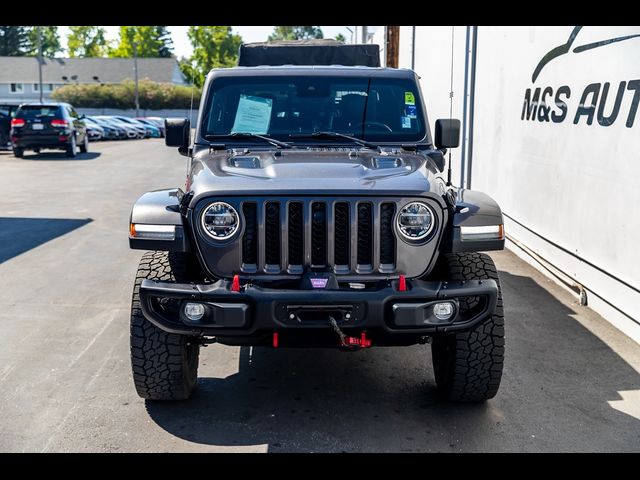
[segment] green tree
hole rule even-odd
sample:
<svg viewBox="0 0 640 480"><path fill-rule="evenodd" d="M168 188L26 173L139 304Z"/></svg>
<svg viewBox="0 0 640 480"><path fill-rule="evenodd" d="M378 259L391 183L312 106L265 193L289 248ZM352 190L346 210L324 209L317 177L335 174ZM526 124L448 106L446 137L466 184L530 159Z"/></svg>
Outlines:
<svg viewBox="0 0 640 480"><path fill-rule="evenodd" d="M173 41L170 33L166 26L155 26L157 38L160 43L159 53L159 57L167 58L173 56Z"/></svg>
<svg viewBox="0 0 640 480"><path fill-rule="evenodd" d="M62 52L63 49L61 45L57 26L41 26L40 29L41 33L42 53L43 57L54 57L57 53ZM28 39L28 45L25 53L28 55L38 55L38 27L34 26L29 28L27 35Z"/></svg>
<svg viewBox="0 0 640 480"><path fill-rule="evenodd" d="M335 37L335 41L336 40L340 42L344 43L346 42L346 38L345 37L342 33L338 33Z"/></svg>
<svg viewBox="0 0 640 480"><path fill-rule="evenodd" d="M272 34L268 37L268 41L287 40L316 39L324 38L322 30L319 26L276 26Z"/></svg>
<svg viewBox="0 0 640 480"><path fill-rule="evenodd" d="M0 56L19 56L24 55L29 43L27 28L22 26L0 26Z"/></svg>
<svg viewBox="0 0 640 480"><path fill-rule="evenodd" d="M180 63L180 67L183 73L189 81L193 81L197 86L202 87L207 74L212 68L223 67L230 67L236 65L238 51L243 39L238 35L233 33L230 26L191 26L188 30L188 36L193 48L193 53L190 59L183 59Z"/></svg>
<svg viewBox="0 0 640 480"><path fill-rule="evenodd" d="M107 42L105 38L105 29L98 26L69 26L70 32L67 38L67 43L68 55L71 57L99 57L104 56L107 52Z"/></svg>
<svg viewBox="0 0 640 480"><path fill-rule="evenodd" d="M173 50L173 43L166 26L121 26L119 34L119 42L117 46L109 52L109 56L114 57L133 57L134 50L133 46L134 42L137 43L137 57L171 57Z"/></svg>

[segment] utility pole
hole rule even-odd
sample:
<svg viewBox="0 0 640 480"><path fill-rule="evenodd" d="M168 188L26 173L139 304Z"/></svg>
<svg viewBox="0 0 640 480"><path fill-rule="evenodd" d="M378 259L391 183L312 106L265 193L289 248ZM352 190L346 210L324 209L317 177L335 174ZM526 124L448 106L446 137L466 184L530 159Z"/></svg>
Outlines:
<svg viewBox="0 0 640 480"><path fill-rule="evenodd" d="M43 60L42 55L42 49L41 30L41 26L37 26L37 38L38 58L37 56L39 75L39 99L40 103L43 103L43 90L42 67Z"/></svg>
<svg viewBox="0 0 640 480"><path fill-rule="evenodd" d="M399 62L399 50L400 28L399 26L386 26L386 67L398 68Z"/></svg>
<svg viewBox="0 0 640 480"><path fill-rule="evenodd" d="M362 26L362 40L361 40L363 44L367 43L368 37L368 26Z"/></svg>
<svg viewBox="0 0 640 480"><path fill-rule="evenodd" d="M136 117L140 116L139 115L139 100L138 79L138 75L137 42L135 41L132 42L134 57L134 80L135 84L134 88L135 96L135 103Z"/></svg>

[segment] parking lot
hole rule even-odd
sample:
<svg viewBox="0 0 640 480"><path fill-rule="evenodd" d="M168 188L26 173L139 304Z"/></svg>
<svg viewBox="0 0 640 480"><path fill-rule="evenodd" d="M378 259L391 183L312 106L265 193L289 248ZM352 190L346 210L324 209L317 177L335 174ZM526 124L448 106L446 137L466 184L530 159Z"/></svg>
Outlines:
<svg viewBox="0 0 640 480"><path fill-rule="evenodd" d="M202 349L198 389L189 401L174 403L147 403L136 396L130 376L128 315L132 284L141 252L129 250L127 236L130 207L143 192L184 184L186 161L159 139L92 143L90 152L68 160L63 153L26 154L22 160L0 151L0 451L166 451L315 452L396 451L403 452L514 451L640 451L640 351L639 346L509 251L493 254L501 274L507 319L506 362L502 386L496 398L482 405L448 404L436 398L429 347L381 348L352 353L329 350L282 350L238 348L215 345Z"/></svg>

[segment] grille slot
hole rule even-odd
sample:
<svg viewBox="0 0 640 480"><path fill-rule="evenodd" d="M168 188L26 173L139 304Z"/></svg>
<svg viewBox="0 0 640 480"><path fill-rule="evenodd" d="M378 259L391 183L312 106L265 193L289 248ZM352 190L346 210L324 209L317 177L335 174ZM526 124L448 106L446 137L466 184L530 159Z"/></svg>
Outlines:
<svg viewBox="0 0 640 480"><path fill-rule="evenodd" d="M304 231L303 204L300 202L291 202L288 207L288 255L289 265L302 267L304 260Z"/></svg>
<svg viewBox="0 0 640 480"><path fill-rule="evenodd" d="M327 226L326 203L322 202L312 202L311 235L311 262L312 266L325 266L327 257Z"/></svg>
<svg viewBox="0 0 640 480"><path fill-rule="evenodd" d="M367 267L372 265L373 249L373 239L372 206L370 203L358 203L357 214L358 214L357 223L357 261L358 265Z"/></svg>
<svg viewBox="0 0 640 480"><path fill-rule="evenodd" d="M350 242L350 225L349 204L346 202L338 202L335 204L334 227L334 264L338 267L349 266L350 250L349 246Z"/></svg>
<svg viewBox="0 0 640 480"><path fill-rule="evenodd" d="M280 202L267 202L265 208L265 264L269 266L277 266L279 271L280 261L280 251L281 247L280 234Z"/></svg>
<svg viewBox="0 0 640 480"><path fill-rule="evenodd" d="M380 207L380 261L381 265L391 265L395 263L395 248L396 250L395 238L393 232L393 221L395 210L395 204L391 203L382 203Z"/></svg>
<svg viewBox="0 0 640 480"><path fill-rule="evenodd" d="M258 242L257 214L256 203L245 203L243 206L243 213L245 221L245 229L242 241L242 253L243 269L247 270L248 269L255 271L257 269L258 257L257 248Z"/></svg>

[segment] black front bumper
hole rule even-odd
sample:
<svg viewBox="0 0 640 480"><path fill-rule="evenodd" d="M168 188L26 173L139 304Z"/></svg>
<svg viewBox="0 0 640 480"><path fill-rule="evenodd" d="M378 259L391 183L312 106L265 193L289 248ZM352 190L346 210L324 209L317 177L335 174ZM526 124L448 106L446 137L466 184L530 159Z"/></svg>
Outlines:
<svg viewBox="0 0 640 480"><path fill-rule="evenodd" d="M144 280L140 288L141 307L145 317L164 331L179 334L216 337L221 343L254 345L268 344L273 333L280 332L282 338L299 338L298 344L314 343L310 339L331 339L329 344L335 343L335 335L328 320L332 317L346 334L359 334L364 331L374 340L374 345L396 345L417 343L419 338L438 334L470 329L493 314L497 302L498 286L494 280L469 280L465 282L410 281L408 291L398 291L398 281L394 280L367 290L345 289L330 290L316 289L311 290L267 288L246 284L239 293L231 290L231 282L224 280L205 285L172 283ZM433 313L433 303L451 301L454 307L454 316L446 321L438 320ZM198 321L191 321L185 315L183 306L188 302L202 303L205 307L205 315ZM470 302L476 306L469 309Z"/></svg>

